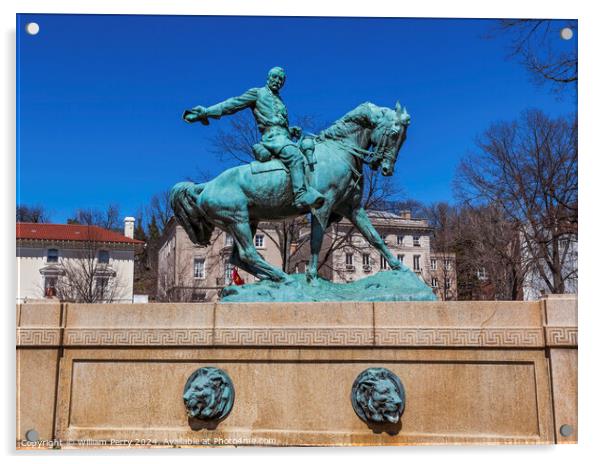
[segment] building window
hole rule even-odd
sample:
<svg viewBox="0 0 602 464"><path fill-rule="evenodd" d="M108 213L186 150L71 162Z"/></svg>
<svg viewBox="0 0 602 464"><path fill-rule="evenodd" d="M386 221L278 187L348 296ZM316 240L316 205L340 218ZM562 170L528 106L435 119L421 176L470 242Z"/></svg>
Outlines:
<svg viewBox="0 0 602 464"><path fill-rule="evenodd" d="M366 253L365 252L362 256L362 262L363 266L367 267L370 266L370 254Z"/></svg>
<svg viewBox="0 0 602 464"><path fill-rule="evenodd" d="M98 263L101 264L108 264L109 262L109 251L105 250L99 250L98 255Z"/></svg>
<svg viewBox="0 0 602 464"><path fill-rule="evenodd" d="M415 247L419 247L421 246L420 241L420 236L413 236L413 246Z"/></svg>
<svg viewBox="0 0 602 464"><path fill-rule="evenodd" d="M413 267L414 271L420 271L420 255L414 255L413 258Z"/></svg>
<svg viewBox="0 0 602 464"><path fill-rule="evenodd" d="M449 277L445 277L445 289L446 291L450 289L451 287L451 279Z"/></svg>
<svg viewBox="0 0 602 464"><path fill-rule="evenodd" d="M387 263L386 259L382 256L380 258L380 269L383 270L387 269Z"/></svg>
<svg viewBox="0 0 602 464"><path fill-rule="evenodd" d="M380 234L381 238L386 245L387 242L387 235L386 233L382 233Z"/></svg>
<svg viewBox="0 0 602 464"><path fill-rule="evenodd" d="M100 276L95 278L95 289L97 296L98 299L104 299L108 290L109 284L109 277L105 276Z"/></svg>
<svg viewBox="0 0 602 464"><path fill-rule="evenodd" d="M205 259L203 258L194 258L193 267L193 274L195 279L201 279L205 278Z"/></svg>
<svg viewBox="0 0 602 464"><path fill-rule="evenodd" d="M397 245L403 245L403 235L397 235Z"/></svg>
<svg viewBox="0 0 602 464"><path fill-rule="evenodd" d="M431 258L430 263L430 267L433 271L437 270L437 259L435 258Z"/></svg>
<svg viewBox="0 0 602 464"><path fill-rule="evenodd" d="M477 278L480 280L487 280L488 276L486 271L484 267L482 267L477 270Z"/></svg>
<svg viewBox="0 0 602 464"><path fill-rule="evenodd" d="M434 288L438 288L438 281L437 277L432 277L431 282L431 287Z"/></svg>
<svg viewBox="0 0 602 464"><path fill-rule="evenodd" d="M404 261L405 255L403 254L399 254L398 253L397 258L403 265Z"/></svg>
<svg viewBox="0 0 602 464"><path fill-rule="evenodd" d="M346 253L345 260L346 265L348 266L352 266L353 264L353 253Z"/></svg>
<svg viewBox="0 0 602 464"><path fill-rule="evenodd" d="M264 246L264 238L265 238L263 234L259 234L255 235L255 240L254 240L256 249L257 248L263 248Z"/></svg>
<svg viewBox="0 0 602 464"><path fill-rule="evenodd" d="M233 236L228 233L226 233L225 238L225 246L232 246L233 244Z"/></svg>
<svg viewBox="0 0 602 464"><path fill-rule="evenodd" d="M452 260L449 258L445 258L444 261L444 269L447 270L451 270L451 266Z"/></svg>
<svg viewBox="0 0 602 464"><path fill-rule="evenodd" d="M58 249L48 249L47 252L47 263L58 263Z"/></svg>
<svg viewBox="0 0 602 464"><path fill-rule="evenodd" d="M45 277L44 282L44 296L47 297L52 297L56 296L56 289L58 282L58 278L54 276L52 277Z"/></svg>

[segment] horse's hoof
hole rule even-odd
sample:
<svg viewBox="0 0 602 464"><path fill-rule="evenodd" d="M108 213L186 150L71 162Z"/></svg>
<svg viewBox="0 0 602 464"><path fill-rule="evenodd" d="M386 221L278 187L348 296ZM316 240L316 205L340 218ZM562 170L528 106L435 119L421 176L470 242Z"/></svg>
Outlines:
<svg viewBox="0 0 602 464"><path fill-rule="evenodd" d="M316 287L319 283L319 278L317 275L313 276L309 276L308 274L306 281L307 280L308 285Z"/></svg>
<svg viewBox="0 0 602 464"><path fill-rule="evenodd" d="M402 265L400 261L398 261L391 264L390 263L390 268L393 270L400 270L402 269Z"/></svg>

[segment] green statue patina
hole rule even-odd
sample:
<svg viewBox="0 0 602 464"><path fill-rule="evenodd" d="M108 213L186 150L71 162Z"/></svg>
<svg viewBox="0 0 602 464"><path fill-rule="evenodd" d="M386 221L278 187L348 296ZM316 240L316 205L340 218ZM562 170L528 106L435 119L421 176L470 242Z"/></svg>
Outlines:
<svg viewBox="0 0 602 464"><path fill-rule="evenodd" d="M315 137L303 136L299 127L289 127L286 107L279 94L285 80L284 69L276 67L269 71L266 87L249 89L242 95L208 107L198 106L184 112L183 118L187 123L200 122L206 126L211 118L219 118L247 108L252 110L262 137L260 142L252 148L257 161L226 170L210 182L199 184L184 182L175 185L171 192L171 202L175 216L195 244L208 245L215 226L228 232L235 240L230 263L264 280L293 283L294 278L264 260L254 247L253 238L260 221L281 219L311 213L311 257L305 274L309 283L318 277L318 257L326 229L332 223L348 218L372 246L378 250L393 270L407 269L395 258L371 223L361 204L363 188L363 163L387 176L392 176L399 151L405 139L411 116L397 103L394 110L367 102L358 106ZM433 292L425 285L427 292L416 299L434 299Z"/></svg>
<svg viewBox="0 0 602 464"><path fill-rule="evenodd" d="M351 398L352 406L357 415L366 423L373 426L379 424L399 424L405 405L405 390L398 376L387 368L367 368L360 373L353 383L351 391Z"/></svg>
<svg viewBox="0 0 602 464"><path fill-rule="evenodd" d="M202 367L193 372L185 384L182 398L189 418L215 425L226 417L232 409L235 395L234 387L231 379L223 370L213 367ZM213 428L210 424L209 428Z"/></svg>
<svg viewBox="0 0 602 464"><path fill-rule="evenodd" d="M281 160L289 171L294 195L294 203L297 208L302 210L308 207L315 208L322 206L325 199L319 192L306 184L304 169L304 157L299 146L292 139L301 137L301 129L295 126L289 128L288 121L288 112L279 94L280 90L283 86L286 78L284 70L278 66L269 71L266 86L259 88L252 88L243 94L207 108L198 106L184 113L184 120L188 122L199 121L205 125L209 123L208 118L218 119L225 115L229 115L247 108L252 109L259 130L262 135L261 142L252 147L256 158L260 161L268 161L272 156Z"/></svg>

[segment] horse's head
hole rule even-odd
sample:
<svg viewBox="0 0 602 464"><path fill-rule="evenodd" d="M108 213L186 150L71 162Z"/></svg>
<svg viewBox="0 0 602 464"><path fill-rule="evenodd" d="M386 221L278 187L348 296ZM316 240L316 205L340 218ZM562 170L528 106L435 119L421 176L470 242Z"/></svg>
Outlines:
<svg viewBox="0 0 602 464"><path fill-rule="evenodd" d="M371 167L375 170L380 167L383 176L390 176L394 173L394 168L399 151L406 138L407 129L410 123L410 117L405 108L402 109L398 101L394 111L388 108L384 108L371 134L371 144L373 148L374 155L371 161Z"/></svg>

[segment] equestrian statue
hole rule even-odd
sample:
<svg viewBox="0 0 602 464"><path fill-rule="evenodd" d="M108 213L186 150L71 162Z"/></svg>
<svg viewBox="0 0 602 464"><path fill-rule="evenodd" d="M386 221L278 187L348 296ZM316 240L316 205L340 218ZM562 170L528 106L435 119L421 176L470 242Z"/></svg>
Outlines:
<svg viewBox="0 0 602 464"><path fill-rule="evenodd" d="M392 270L401 270L403 265L391 252L371 223L361 203L363 188L363 163L385 176L393 174L398 153L406 138L411 116L397 103L394 110L367 102L359 105L316 136L304 136L300 128L289 126L287 109L280 95L286 77L283 68L275 67L269 71L266 86L250 89L242 95L208 107L198 106L184 112L183 119L188 123L209 124L209 119L216 119L247 109L252 110L262 140L252 148L257 161L228 169L207 183L180 182L173 187L170 197L175 216L194 244L208 246L215 226L230 234L234 242L230 263L262 279L276 282L289 281L291 276L265 261L256 250L253 239L260 221L278 220L311 213L311 257L306 270L307 282L317 280L319 253L327 226L346 217L384 258Z"/></svg>

